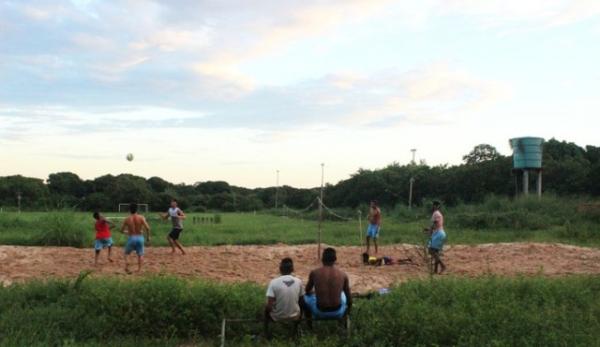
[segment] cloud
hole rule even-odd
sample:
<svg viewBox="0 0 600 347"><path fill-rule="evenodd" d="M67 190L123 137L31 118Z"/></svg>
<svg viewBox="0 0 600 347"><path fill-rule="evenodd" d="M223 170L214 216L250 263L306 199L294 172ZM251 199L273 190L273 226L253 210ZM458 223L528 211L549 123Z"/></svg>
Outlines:
<svg viewBox="0 0 600 347"><path fill-rule="evenodd" d="M526 1L510 0L490 0L486 1L466 0L439 1L436 7L439 15L458 15L473 19L489 27L496 27L519 26L544 28L567 25L579 22L600 15L600 2L593 0L530 0Z"/></svg>

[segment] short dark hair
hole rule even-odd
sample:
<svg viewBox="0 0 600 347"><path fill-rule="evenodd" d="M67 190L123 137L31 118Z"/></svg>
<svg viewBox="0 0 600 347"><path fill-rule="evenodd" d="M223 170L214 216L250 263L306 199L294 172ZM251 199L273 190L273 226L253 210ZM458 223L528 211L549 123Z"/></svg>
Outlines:
<svg viewBox="0 0 600 347"><path fill-rule="evenodd" d="M93 218L95 219L99 219L100 215L101 214L97 211L93 212Z"/></svg>
<svg viewBox="0 0 600 347"><path fill-rule="evenodd" d="M171 201L172 202L176 202L177 203L178 202L176 198L172 198Z"/></svg>
<svg viewBox="0 0 600 347"><path fill-rule="evenodd" d="M323 265L330 266L331 266L335 263L337 259L336 252L334 248L328 247L323 252L322 257L322 261Z"/></svg>
<svg viewBox="0 0 600 347"><path fill-rule="evenodd" d="M285 275L290 274L293 272L294 272L294 266L293 261L291 258L287 257L281 260L279 268L281 273L281 274Z"/></svg>
<svg viewBox="0 0 600 347"><path fill-rule="evenodd" d="M137 213L138 209L138 205L135 203L130 203L129 208L130 213L133 214Z"/></svg>
<svg viewBox="0 0 600 347"><path fill-rule="evenodd" d="M371 204L372 203L376 205L378 205L378 201L376 200L371 200Z"/></svg>
<svg viewBox="0 0 600 347"><path fill-rule="evenodd" d="M437 200L434 200L432 204L434 206L439 206L437 207L441 206L441 202Z"/></svg>

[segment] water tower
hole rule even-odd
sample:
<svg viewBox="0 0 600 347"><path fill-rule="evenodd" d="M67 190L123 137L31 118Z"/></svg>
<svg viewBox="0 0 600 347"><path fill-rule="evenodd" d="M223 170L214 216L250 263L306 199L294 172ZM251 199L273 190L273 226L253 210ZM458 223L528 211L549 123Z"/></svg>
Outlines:
<svg viewBox="0 0 600 347"><path fill-rule="evenodd" d="M537 174L537 195L541 197L542 191L542 159L544 138L536 137L523 137L510 139L509 143L513 151L513 172L522 173L523 185L523 193L527 196L529 193L529 176L530 172Z"/></svg>

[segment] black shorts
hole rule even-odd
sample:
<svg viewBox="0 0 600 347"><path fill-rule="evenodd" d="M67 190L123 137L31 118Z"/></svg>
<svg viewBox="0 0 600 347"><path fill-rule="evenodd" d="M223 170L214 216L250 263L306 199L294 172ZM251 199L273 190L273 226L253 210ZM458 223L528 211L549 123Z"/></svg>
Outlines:
<svg viewBox="0 0 600 347"><path fill-rule="evenodd" d="M435 248L429 247L429 253L432 255L438 255L440 254L440 250Z"/></svg>
<svg viewBox="0 0 600 347"><path fill-rule="evenodd" d="M181 232L184 230L180 228L173 228L169 234L168 233L169 238L173 239L174 240L178 240Z"/></svg>

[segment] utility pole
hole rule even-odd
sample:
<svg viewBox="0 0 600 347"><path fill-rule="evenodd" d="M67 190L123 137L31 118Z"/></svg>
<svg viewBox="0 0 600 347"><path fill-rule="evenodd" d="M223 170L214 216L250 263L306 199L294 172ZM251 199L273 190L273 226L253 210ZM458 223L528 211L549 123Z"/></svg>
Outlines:
<svg viewBox="0 0 600 347"><path fill-rule="evenodd" d="M279 170L276 170L276 184L275 201L275 209L278 209L278 199L279 181Z"/></svg>
<svg viewBox="0 0 600 347"><path fill-rule="evenodd" d="M18 211L19 214L21 211L21 203L22 195L20 191L18 191L17 194Z"/></svg>
<svg viewBox="0 0 600 347"><path fill-rule="evenodd" d="M415 180L414 177L411 177L409 181L410 182L409 193L409 197L408 206L410 210L412 207L412 203L413 189L413 185Z"/></svg>
<svg viewBox="0 0 600 347"><path fill-rule="evenodd" d="M414 165L416 164L416 153L417 149L411 149L412 155L412 157L411 164Z"/></svg>
<svg viewBox="0 0 600 347"><path fill-rule="evenodd" d="M320 257L321 251L321 237L322 231L323 209L323 201L324 179L324 163L321 163L322 174L321 177L321 185L319 203L319 212L318 233L318 242L317 261Z"/></svg>

